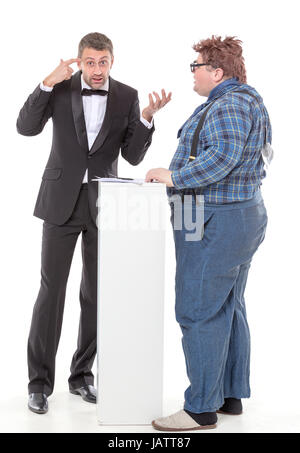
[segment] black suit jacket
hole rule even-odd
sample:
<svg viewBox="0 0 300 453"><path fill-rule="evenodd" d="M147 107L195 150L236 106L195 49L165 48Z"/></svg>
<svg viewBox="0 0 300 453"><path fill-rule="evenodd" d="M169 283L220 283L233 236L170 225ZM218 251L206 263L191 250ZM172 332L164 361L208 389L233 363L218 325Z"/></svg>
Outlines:
<svg viewBox="0 0 300 453"><path fill-rule="evenodd" d="M53 139L50 155L44 171L34 210L34 215L47 221L59 225L64 224L72 214L81 186L86 169L88 168L88 187L90 211L95 222L97 215L96 203L98 192L98 183L90 181L96 176L109 177L113 175L117 176L117 165L119 153L132 165L136 165L141 162L151 142L154 128L149 129L140 122L140 111L137 91L128 86L109 77L109 91L105 116L101 129L91 149L89 151L81 93L81 71L77 71L70 79L57 84L51 92L41 90L39 84L28 98L21 110L17 122L17 130L21 135L30 136L40 134L48 120L52 116L53 126Z"/></svg>

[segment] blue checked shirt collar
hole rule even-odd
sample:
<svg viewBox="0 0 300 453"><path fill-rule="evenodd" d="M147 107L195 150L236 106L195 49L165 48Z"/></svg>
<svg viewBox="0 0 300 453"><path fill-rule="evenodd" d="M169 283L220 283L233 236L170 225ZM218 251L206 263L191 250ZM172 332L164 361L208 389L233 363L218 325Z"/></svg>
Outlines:
<svg viewBox="0 0 300 453"><path fill-rule="evenodd" d="M241 84L238 80L237 78L231 78L226 80L218 85L211 91L207 100L206 103L209 103L217 98L221 96L231 89L233 89Z"/></svg>

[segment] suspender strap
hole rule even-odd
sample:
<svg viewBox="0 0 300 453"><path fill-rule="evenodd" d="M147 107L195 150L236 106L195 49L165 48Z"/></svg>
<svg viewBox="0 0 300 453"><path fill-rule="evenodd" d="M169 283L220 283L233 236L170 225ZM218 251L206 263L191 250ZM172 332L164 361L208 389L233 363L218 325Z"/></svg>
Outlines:
<svg viewBox="0 0 300 453"><path fill-rule="evenodd" d="M191 148L191 152L189 158L189 162L191 162L196 158L197 152L197 147L199 136L199 134L202 128L208 112L210 108L211 108L215 101L214 101L210 103L203 113L196 128L195 132L193 136L193 139Z"/></svg>

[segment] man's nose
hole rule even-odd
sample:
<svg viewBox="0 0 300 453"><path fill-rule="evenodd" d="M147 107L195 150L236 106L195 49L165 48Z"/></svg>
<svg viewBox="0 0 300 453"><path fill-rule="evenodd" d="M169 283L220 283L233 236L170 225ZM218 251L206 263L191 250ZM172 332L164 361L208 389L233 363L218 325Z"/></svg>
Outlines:
<svg viewBox="0 0 300 453"><path fill-rule="evenodd" d="M96 74L100 74L102 73L102 69L100 65L95 65L94 72L95 76Z"/></svg>

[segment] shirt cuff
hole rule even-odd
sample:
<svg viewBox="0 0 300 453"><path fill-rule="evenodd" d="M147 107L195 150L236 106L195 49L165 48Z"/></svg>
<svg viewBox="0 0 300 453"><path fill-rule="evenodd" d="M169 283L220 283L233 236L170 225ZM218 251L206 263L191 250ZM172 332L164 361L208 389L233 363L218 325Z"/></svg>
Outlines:
<svg viewBox="0 0 300 453"><path fill-rule="evenodd" d="M49 87L44 85L42 81L40 84L40 89L44 91L51 92L53 89L53 87Z"/></svg>
<svg viewBox="0 0 300 453"><path fill-rule="evenodd" d="M141 122L149 129L151 129L153 126L153 117L150 124L145 118L141 116L140 119Z"/></svg>
<svg viewBox="0 0 300 453"><path fill-rule="evenodd" d="M180 189L182 189L186 187L186 186L184 183L184 181L180 174L180 170L176 170L171 172L171 178L175 188Z"/></svg>

